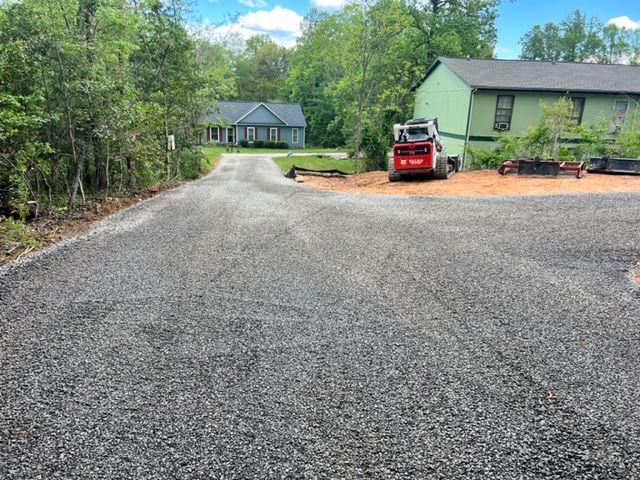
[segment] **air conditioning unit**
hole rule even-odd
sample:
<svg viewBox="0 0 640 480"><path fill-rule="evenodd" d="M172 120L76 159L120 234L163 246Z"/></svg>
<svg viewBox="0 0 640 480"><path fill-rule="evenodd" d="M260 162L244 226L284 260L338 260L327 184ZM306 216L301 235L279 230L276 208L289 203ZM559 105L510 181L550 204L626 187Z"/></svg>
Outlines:
<svg viewBox="0 0 640 480"><path fill-rule="evenodd" d="M494 125L494 129L497 130L504 131L509 129L510 125L508 122L496 122Z"/></svg>

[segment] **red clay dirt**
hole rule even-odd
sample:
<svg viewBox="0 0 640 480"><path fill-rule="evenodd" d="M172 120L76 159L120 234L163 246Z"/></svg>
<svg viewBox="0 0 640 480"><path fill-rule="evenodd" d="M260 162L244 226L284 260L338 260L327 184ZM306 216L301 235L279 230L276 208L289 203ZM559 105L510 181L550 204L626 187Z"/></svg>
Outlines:
<svg viewBox="0 0 640 480"><path fill-rule="evenodd" d="M626 175L587 174L579 180L573 175L562 175L555 177L526 177L515 174L501 175L495 171L481 170L460 172L445 180L424 179L389 183L386 171L377 171L354 175L345 178L335 177L328 178L307 176L303 177L304 183L314 187L326 190L371 193L422 195L481 196L488 195L547 195L569 193L614 192L640 192L640 176Z"/></svg>

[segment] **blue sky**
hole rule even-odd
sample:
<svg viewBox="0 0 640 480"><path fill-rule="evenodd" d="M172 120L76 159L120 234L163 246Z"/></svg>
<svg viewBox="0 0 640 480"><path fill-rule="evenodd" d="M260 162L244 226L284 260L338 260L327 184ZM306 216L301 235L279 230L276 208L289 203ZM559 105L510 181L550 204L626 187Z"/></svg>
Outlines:
<svg viewBox="0 0 640 480"><path fill-rule="evenodd" d="M193 8L196 21L216 25L220 34L232 30L246 37L254 33L267 33L280 43L287 46L292 46L299 31L299 21L312 6L329 9L339 7L345 0L194 0ZM632 28L640 28L640 0L503 0L499 10L500 16L497 22L498 32L498 43L495 54L500 58L517 58L520 51L519 40L523 33L534 25L552 21L557 22L563 19L573 10L580 9L589 16L594 16L605 22L614 19L616 23Z"/></svg>

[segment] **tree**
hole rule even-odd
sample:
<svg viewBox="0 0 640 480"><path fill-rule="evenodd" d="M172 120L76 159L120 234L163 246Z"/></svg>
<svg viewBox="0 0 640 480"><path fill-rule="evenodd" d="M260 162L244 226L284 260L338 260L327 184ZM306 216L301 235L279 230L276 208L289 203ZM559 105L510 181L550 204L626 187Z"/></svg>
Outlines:
<svg viewBox="0 0 640 480"><path fill-rule="evenodd" d="M199 122L207 102L234 91L229 53L217 54L218 50L201 38L197 41L186 29L186 7L180 0L147 0L131 3L114 0L60 0L56 2L21 1L0 4L0 166L0 210L26 215L26 204L73 207L78 193L83 197L101 192L120 191L148 182L180 177L185 169L197 169L192 148L200 140ZM177 152L166 152L166 138L169 133L175 135L178 147Z"/></svg>
<svg viewBox="0 0 640 480"><path fill-rule="evenodd" d="M627 39L628 39L627 29L619 28L615 24L610 24L602 27L602 39L601 48L597 59L602 63L619 63L627 59L625 57L632 55L631 46Z"/></svg>
<svg viewBox="0 0 640 480"><path fill-rule="evenodd" d="M530 60L559 61L562 56L561 35L560 28L555 23L547 23L542 27L536 25L528 32L523 36L520 42L522 46L521 59Z"/></svg>
<svg viewBox="0 0 640 480"><path fill-rule="evenodd" d="M285 48L278 45L266 35L255 35L248 39L243 52L237 60L236 71L237 93L241 98L262 101L277 101L282 99L289 58L289 51Z"/></svg>
<svg viewBox="0 0 640 480"><path fill-rule="evenodd" d="M629 63L637 62L640 57L640 31L632 32L612 24L605 25L599 20L595 18L586 18L582 11L576 10L559 23L547 23L543 27L536 25L522 36L520 42L522 46L521 58L528 60L563 61L572 62Z"/></svg>

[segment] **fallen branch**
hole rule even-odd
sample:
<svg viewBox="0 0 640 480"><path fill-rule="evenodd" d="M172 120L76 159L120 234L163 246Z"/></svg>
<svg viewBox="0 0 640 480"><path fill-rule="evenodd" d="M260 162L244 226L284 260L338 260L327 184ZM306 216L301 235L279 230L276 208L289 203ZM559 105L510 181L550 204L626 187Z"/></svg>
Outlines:
<svg viewBox="0 0 640 480"><path fill-rule="evenodd" d="M18 256L16 260L20 260L22 257L30 252L34 249L34 246L31 246L26 249Z"/></svg>

